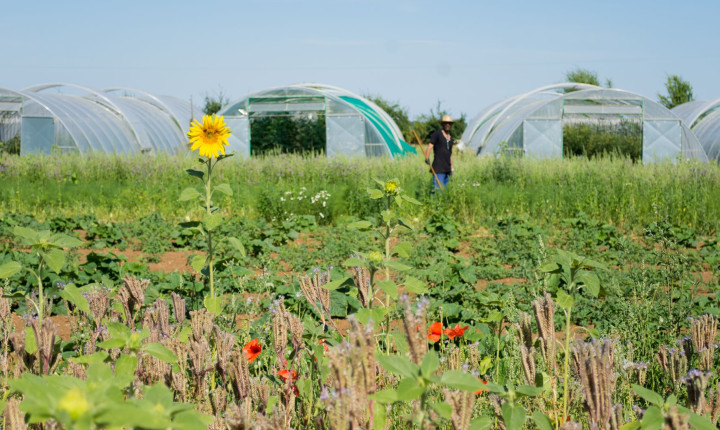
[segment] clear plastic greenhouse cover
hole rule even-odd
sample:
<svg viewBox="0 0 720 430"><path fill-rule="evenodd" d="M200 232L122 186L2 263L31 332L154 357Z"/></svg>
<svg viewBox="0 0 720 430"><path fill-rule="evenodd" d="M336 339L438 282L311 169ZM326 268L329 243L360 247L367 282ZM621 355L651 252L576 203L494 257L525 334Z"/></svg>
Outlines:
<svg viewBox="0 0 720 430"><path fill-rule="evenodd" d="M673 108L672 111L681 118L691 129L699 141L706 153L709 159L720 161L720 98L710 101L695 101L682 104Z"/></svg>
<svg viewBox="0 0 720 430"><path fill-rule="evenodd" d="M482 111L470 122L461 139L478 154L496 154L502 151L518 152L527 156L542 158L561 158L563 154L563 125L569 123L631 120L642 124L642 162L650 162L679 157L707 160L706 154L697 138L678 116L660 104L645 97L622 90L603 88L587 84L563 83L544 87L498 102Z"/></svg>
<svg viewBox="0 0 720 430"><path fill-rule="evenodd" d="M372 101L340 88L322 84L297 84L258 91L232 103L220 112L233 133L229 140L230 150L244 157L251 156L252 137L250 131L250 119L286 113L294 115L319 113L325 115L326 145L325 151L328 156L369 157L384 156L393 158L408 153L415 153L415 149L405 142L404 138L398 127L389 115Z"/></svg>
<svg viewBox="0 0 720 430"><path fill-rule="evenodd" d="M118 88L100 91L78 85L57 83L34 86L21 91L0 89L0 138L6 141L20 134L22 155L58 151L85 153L112 153L128 155L138 153L181 153L187 150L187 133L193 113L201 114L200 110L191 106L189 102L166 96L157 96L135 89Z"/></svg>

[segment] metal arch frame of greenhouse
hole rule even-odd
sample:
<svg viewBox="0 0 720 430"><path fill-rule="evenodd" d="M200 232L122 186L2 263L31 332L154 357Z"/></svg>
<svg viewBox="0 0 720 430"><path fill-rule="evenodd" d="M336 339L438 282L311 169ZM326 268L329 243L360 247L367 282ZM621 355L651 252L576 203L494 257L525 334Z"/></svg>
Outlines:
<svg viewBox="0 0 720 430"><path fill-rule="evenodd" d="M136 129L133 123L120 107L118 106L104 93L91 88L76 84L66 83L53 83L49 84L41 84L29 87L24 90L25 91L37 93L48 89L62 87L66 87L78 89L85 91L96 96L102 100L106 106L116 114L122 118L124 123L129 127L135 140L135 145L139 148L141 152L147 150L142 145L139 138L140 135Z"/></svg>
<svg viewBox="0 0 720 430"><path fill-rule="evenodd" d="M59 122L71 137L77 146L78 138L73 131L72 127L68 127L68 126L55 111L46 104L41 100L33 96L34 93L27 93L23 91L19 91L5 88L0 88L0 92L5 91L16 94L22 98L26 98L31 100L39 105L49 112L53 117L53 119ZM87 135L81 128L80 131L83 135L86 141L90 141Z"/></svg>
<svg viewBox="0 0 720 430"><path fill-rule="evenodd" d="M343 93L345 95L360 99L372 107L377 114L383 117L384 122L391 127L395 138L399 141L404 141L404 137L399 129L399 128L392 118L381 108L371 100L339 87L320 83L308 83L306 84L296 84L291 86L298 86L315 88L315 87Z"/></svg>
<svg viewBox="0 0 720 430"><path fill-rule="evenodd" d="M691 104L699 104L700 107L696 109L693 109L693 113L687 116L683 116L682 114L678 114L681 118L686 123L688 127L692 128L698 124L698 120L705 116L713 111L720 109L720 98L718 98L713 100L705 102L696 101L694 102L688 102ZM674 111L678 108L684 105L679 105L670 110Z"/></svg>
<svg viewBox="0 0 720 430"><path fill-rule="evenodd" d="M473 120L473 122L477 122L468 138L462 140L469 142L474 138L475 134L480 127L491 118L495 117L490 124L481 139L481 143L477 150L478 154L487 142L488 137L492 134L499 119L503 118L506 113L513 107L522 101L537 94L547 94L559 97L563 95L553 90L568 90L597 89L601 87L589 84L577 83L559 83L541 87L523 94L506 99L498 102L488 109L483 117ZM496 108L508 103L499 113Z"/></svg>
<svg viewBox="0 0 720 430"><path fill-rule="evenodd" d="M563 128L562 123L567 113L574 115L581 114L589 118L598 115L638 116L643 125L643 163L679 156L707 161L707 156L698 139L676 113L671 111L655 101L643 96L626 90L584 84L562 83L547 86L498 102L483 110L472 121L462 138L467 145L479 154L483 152L494 153L502 150L515 149L532 156L544 158L562 157ZM572 103L572 111L568 111L567 103ZM549 98L533 97L538 95L549 95ZM557 91L570 88L576 91Z"/></svg>
<svg viewBox="0 0 720 430"><path fill-rule="evenodd" d="M691 129L700 142L708 157L713 160L720 161L720 98L709 101L692 101L674 107L672 111L682 118Z"/></svg>
<svg viewBox="0 0 720 430"><path fill-rule="evenodd" d="M183 128L181 119L176 116L175 113L166 103L156 96L150 93L145 91L132 88L124 87L114 87L110 88L103 89L103 93L112 93L118 91L125 91L143 95L145 98L146 96L148 102L152 101L155 106L165 112L171 117L178 127L182 130Z"/></svg>
<svg viewBox="0 0 720 430"><path fill-rule="evenodd" d="M231 139L244 156L251 156L251 138L249 128L249 119L253 116L257 116L248 111L250 101L254 98L273 97L272 93L280 93L295 90L306 95L276 95L281 98L323 97L323 108L316 111L324 111L326 117L340 117L348 115L328 113L328 102L330 101L355 116L363 118L363 122L379 140L383 148L382 154L391 158L396 156L415 151L415 149L405 141L397 125L387 113L374 102L342 88L330 85L318 83L301 83L268 88L253 92L233 101L218 114L225 116L227 122L233 129L242 130ZM362 150L367 157L367 136L362 131ZM329 147L333 144L328 140L326 149L330 155ZM328 126L326 122L326 138L331 138L328 134ZM316 109L301 109L297 111L312 111Z"/></svg>

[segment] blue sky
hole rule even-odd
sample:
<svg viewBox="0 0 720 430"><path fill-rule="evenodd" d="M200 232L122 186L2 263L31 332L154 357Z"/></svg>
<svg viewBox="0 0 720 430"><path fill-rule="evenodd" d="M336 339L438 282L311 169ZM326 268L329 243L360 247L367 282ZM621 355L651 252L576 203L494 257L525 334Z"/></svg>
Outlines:
<svg viewBox="0 0 720 430"><path fill-rule="evenodd" d="M614 86L655 99L663 90L667 74L677 74L692 83L697 100L720 98L720 2L716 0L690 1L476 1L274 0L197 2L145 0L41 1L7 1L0 16L0 87L19 90L38 83L65 82L97 88L128 87L190 99L200 105L204 96L221 92L232 100L262 89L303 82L316 82L338 86L361 95L379 95L408 109L411 118L430 111L439 101L450 114L472 117L493 102L549 84L561 82L566 72L579 67L596 71L602 81L611 78Z"/></svg>

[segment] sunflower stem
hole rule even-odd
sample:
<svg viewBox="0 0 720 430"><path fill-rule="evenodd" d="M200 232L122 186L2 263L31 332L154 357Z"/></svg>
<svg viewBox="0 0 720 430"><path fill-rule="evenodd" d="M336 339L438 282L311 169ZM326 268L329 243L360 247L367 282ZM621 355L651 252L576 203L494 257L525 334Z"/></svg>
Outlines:
<svg viewBox="0 0 720 430"><path fill-rule="evenodd" d="M215 299L214 290L213 256L213 252L212 233L211 229L206 229L208 245L208 255L207 257L208 261L209 277L210 295L211 299ZM206 212L209 217L211 214L211 198L212 194L211 185L211 176L213 167L212 164L212 158L209 158L207 162L208 171L206 185Z"/></svg>

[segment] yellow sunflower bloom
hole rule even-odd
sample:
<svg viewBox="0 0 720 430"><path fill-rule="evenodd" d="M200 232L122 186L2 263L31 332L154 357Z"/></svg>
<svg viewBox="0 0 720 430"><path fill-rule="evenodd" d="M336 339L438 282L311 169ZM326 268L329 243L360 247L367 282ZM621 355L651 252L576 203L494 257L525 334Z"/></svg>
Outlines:
<svg viewBox="0 0 720 430"><path fill-rule="evenodd" d="M225 155L225 148L228 144L228 138L231 134L231 130L226 126L223 116L205 115L201 124L198 120L194 120L188 133L189 140L192 145L191 150L199 150L199 155L210 158L219 156L220 154Z"/></svg>

